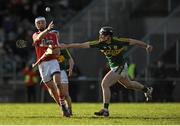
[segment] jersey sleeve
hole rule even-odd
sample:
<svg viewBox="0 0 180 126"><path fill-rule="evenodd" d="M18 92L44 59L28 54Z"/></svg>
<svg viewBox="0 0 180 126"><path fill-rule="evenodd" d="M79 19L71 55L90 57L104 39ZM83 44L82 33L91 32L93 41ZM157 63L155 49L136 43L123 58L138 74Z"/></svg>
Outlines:
<svg viewBox="0 0 180 126"><path fill-rule="evenodd" d="M98 48L99 46L99 42L96 40L92 41L89 41L89 44L90 48Z"/></svg>

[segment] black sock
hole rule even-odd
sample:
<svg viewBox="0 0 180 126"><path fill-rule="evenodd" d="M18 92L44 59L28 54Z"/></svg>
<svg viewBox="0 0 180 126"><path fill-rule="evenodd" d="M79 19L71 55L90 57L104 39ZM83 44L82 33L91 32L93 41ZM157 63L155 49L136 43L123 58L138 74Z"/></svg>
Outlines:
<svg viewBox="0 0 180 126"><path fill-rule="evenodd" d="M104 103L104 108L108 109L109 105L109 103Z"/></svg>
<svg viewBox="0 0 180 126"><path fill-rule="evenodd" d="M148 90L146 86L143 86L145 87L141 90L144 92L147 92Z"/></svg>

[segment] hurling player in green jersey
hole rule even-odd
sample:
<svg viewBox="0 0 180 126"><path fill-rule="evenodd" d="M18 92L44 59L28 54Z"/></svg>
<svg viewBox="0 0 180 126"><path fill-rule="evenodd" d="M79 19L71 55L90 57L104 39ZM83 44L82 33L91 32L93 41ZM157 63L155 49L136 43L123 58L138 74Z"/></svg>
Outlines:
<svg viewBox="0 0 180 126"><path fill-rule="evenodd" d="M95 115L100 116L105 116L105 117L109 116L109 111L108 109L110 101L111 94L110 87L111 86L117 82L122 85L126 88L144 92L147 102L151 97L152 91L153 91L152 87L147 87L136 81L131 81L128 76L128 67L124 55L128 50L131 46L138 46L142 48L146 49L147 53L152 51L152 46L147 44L144 42L139 40L128 38L119 38L113 37L113 31L112 27L102 27L99 32L99 39L94 41L90 41L82 43L62 44L61 43L61 48L96 48L100 50L106 57L108 61L108 63L111 69L104 77L101 83L102 90L103 94L103 108L99 111L94 113Z"/></svg>
<svg viewBox="0 0 180 126"><path fill-rule="evenodd" d="M61 49L61 52L58 58L59 64L60 64L61 74L61 83L63 87L65 99L67 103L67 107L71 115L72 115L72 103L71 98L69 94L69 83L68 76L70 76L72 75L73 65L74 67L74 61L70 53L67 49L63 49L62 51ZM67 76L66 70L68 73L68 74Z"/></svg>
<svg viewBox="0 0 180 126"><path fill-rule="evenodd" d="M71 116L72 116L72 103L71 98L69 94L69 85L68 76L70 76L72 75L73 65L74 67L74 61L69 51L67 50L69 49L63 49L62 51L61 49L59 56L58 54L58 59L60 67L60 72L61 70L60 76L60 80L62 85L64 97L65 97L65 100L67 104L66 104L67 109ZM52 98L56 101L57 100L55 100L57 96L53 94L51 89L49 88L48 87L48 91ZM60 36L58 31L56 30L52 30L49 32L55 33L57 36L59 40L60 38ZM68 75L67 75L66 71L68 71ZM68 65L68 69L67 67Z"/></svg>

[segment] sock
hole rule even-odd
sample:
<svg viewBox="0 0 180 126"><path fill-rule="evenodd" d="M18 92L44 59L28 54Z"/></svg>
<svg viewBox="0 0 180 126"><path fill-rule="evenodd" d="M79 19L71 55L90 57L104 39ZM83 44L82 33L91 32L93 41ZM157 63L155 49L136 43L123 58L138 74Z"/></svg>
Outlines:
<svg viewBox="0 0 180 126"><path fill-rule="evenodd" d="M72 114L72 108L70 107L68 107L69 112Z"/></svg>
<svg viewBox="0 0 180 126"><path fill-rule="evenodd" d="M143 86L145 87L141 90L144 92L147 92L148 90L146 86Z"/></svg>
<svg viewBox="0 0 180 126"><path fill-rule="evenodd" d="M60 104L61 106L65 106L64 96L60 96L59 98Z"/></svg>
<svg viewBox="0 0 180 126"><path fill-rule="evenodd" d="M68 107L68 110L71 111L73 109L70 107Z"/></svg>
<svg viewBox="0 0 180 126"><path fill-rule="evenodd" d="M107 110L108 112L109 103L104 103L104 110Z"/></svg>

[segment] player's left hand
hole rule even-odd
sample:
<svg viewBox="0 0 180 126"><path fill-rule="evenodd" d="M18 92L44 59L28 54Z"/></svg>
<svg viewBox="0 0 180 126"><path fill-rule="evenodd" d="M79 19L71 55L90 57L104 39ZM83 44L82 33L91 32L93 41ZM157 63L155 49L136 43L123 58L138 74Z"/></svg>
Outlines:
<svg viewBox="0 0 180 126"><path fill-rule="evenodd" d="M154 48L150 45L147 45L146 50L148 53L152 51L153 49Z"/></svg>
<svg viewBox="0 0 180 126"><path fill-rule="evenodd" d="M68 75L69 77L72 76L72 69L70 67L68 70Z"/></svg>
<svg viewBox="0 0 180 126"><path fill-rule="evenodd" d="M54 29L54 25L53 21L51 21L48 26L47 29L49 32L53 27Z"/></svg>

